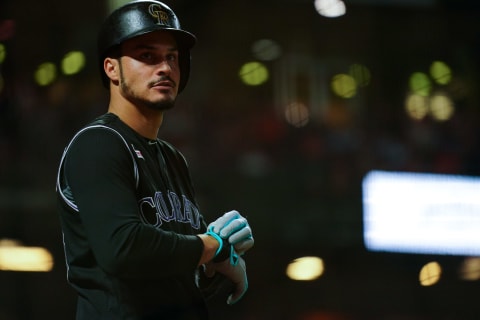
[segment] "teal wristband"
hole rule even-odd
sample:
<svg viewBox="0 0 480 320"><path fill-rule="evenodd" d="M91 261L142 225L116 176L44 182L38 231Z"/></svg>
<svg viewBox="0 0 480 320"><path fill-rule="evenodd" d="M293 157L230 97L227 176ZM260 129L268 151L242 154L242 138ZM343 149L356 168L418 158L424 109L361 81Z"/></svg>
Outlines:
<svg viewBox="0 0 480 320"><path fill-rule="evenodd" d="M219 254L223 248L223 239L218 235L212 231L208 230L205 234L213 237L219 242L219 247L216 251L214 258L216 258Z"/></svg>
<svg viewBox="0 0 480 320"><path fill-rule="evenodd" d="M214 232L210 228L205 234L209 235L215 238L219 243L219 247L216 251L214 258L211 260L214 262L222 262L226 260L231 257L232 253L234 252L231 245L229 243L227 239L225 239L221 238L218 234Z"/></svg>

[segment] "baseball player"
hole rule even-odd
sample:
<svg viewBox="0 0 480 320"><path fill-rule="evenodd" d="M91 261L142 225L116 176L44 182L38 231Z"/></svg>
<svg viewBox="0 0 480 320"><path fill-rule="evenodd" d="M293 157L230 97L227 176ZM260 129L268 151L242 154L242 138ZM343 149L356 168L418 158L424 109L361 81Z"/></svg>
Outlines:
<svg viewBox="0 0 480 320"><path fill-rule="evenodd" d="M151 0L130 2L114 11L106 19L100 31L98 40L99 60L103 82L110 92L108 111L77 132L66 147L59 166L56 188L60 218L63 234L68 281L78 294L76 319L209 319L205 299L226 283L232 287L226 303L232 304L238 301L247 290L247 276L243 254L253 246L254 241L248 221L235 210L226 213L207 225L197 205L186 161L180 152L170 144L157 138L165 111L173 107L177 96L186 86L190 69L190 50L196 42L195 36L181 28L175 13L163 3Z"/></svg>

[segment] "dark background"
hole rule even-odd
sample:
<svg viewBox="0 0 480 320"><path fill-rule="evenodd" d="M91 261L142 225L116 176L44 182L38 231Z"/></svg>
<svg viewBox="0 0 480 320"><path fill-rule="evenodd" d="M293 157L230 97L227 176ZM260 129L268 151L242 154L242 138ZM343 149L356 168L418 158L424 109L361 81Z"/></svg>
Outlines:
<svg viewBox="0 0 480 320"><path fill-rule="evenodd" d="M254 231L256 246L247 256L250 285L248 293L238 305L227 307L220 301L212 301L212 315L216 319L477 319L480 315L478 300L479 282L460 280L459 269L465 257L378 253L366 252L362 238L361 180L365 173L373 169L480 175L479 110L480 6L476 0L410 1L366 0L346 1L347 15L333 20L316 14L311 0L261 0L201 1L171 0L165 2L176 11L184 28L197 35L198 43L192 52L191 78L175 109L168 112L160 136L172 142L185 154L189 162L203 213L209 220L234 207L247 216ZM48 273L24 273L0 272L0 320L74 319L75 294L67 285L60 231L55 208L55 182L57 166L65 144L80 126L106 110L107 93L101 86L96 67L95 43L96 31L107 11L104 1L26 1L0 0L0 42L5 45L7 56L0 68L4 83L0 96L0 237L17 239L30 246L46 246L56 259L53 271ZM443 60L452 67L455 82L447 89L455 104L455 114L449 121L439 122L429 117L419 121L409 118L404 107L409 75L416 71L427 72L433 60ZM296 128L285 121L275 80L288 58L321 70L322 110L314 110L307 125ZM266 63L271 75L270 81L259 87L244 86L237 76L242 63L252 60L251 43L260 38L271 38L281 46L283 55L279 59ZM32 79L37 65L47 60L57 63L69 50L83 50L87 56L86 69L72 77L61 76L48 87L38 87ZM329 80L334 74L347 72L351 63L361 63L369 67L371 82L350 100L339 99L330 91ZM304 255L319 255L325 262L325 274L314 282L294 282L286 277L285 268L290 261ZM442 278L435 286L420 287L418 276L420 268L429 261L438 261L443 267Z"/></svg>

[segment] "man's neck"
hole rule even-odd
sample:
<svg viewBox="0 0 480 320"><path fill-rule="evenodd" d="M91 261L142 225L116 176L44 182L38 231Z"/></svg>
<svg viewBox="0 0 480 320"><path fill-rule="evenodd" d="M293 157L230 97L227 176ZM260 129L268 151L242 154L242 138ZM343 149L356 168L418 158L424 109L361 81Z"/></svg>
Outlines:
<svg viewBox="0 0 480 320"><path fill-rule="evenodd" d="M153 140L157 138L158 132L163 120L163 111L155 110L145 107L138 107L124 101L115 101L115 99L111 99L109 105L108 112L115 114L125 123L140 135Z"/></svg>

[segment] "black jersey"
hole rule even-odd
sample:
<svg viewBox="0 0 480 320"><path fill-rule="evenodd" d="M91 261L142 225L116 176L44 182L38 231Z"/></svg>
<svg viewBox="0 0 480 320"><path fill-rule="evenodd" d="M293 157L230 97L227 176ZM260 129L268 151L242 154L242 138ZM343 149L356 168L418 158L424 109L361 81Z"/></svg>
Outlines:
<svg viewBox="0 0 480 320"><path fill-rule="evenodd" d="M58 205L64 240L68 280L78 294L77 319L206 319L206 309L204 301L195 281L195 275L203 248L201 240L195 235L205 231L205 225L194 198L194 192L185 159L173 146L159 139L153 141L140 136L113 114L107 113L79 131L66 148L60 164L57 180Z"/></svg>

